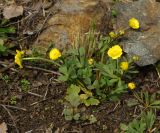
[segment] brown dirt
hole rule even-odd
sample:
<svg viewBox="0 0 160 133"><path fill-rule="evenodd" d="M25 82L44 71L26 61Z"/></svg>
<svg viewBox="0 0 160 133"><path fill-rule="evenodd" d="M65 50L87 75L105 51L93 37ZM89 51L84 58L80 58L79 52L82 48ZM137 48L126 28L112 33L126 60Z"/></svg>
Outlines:
<svg viewBox="0 0 160 133"><path fill-rule="evenodd" d="M7 107L13 117L17 127L20 133L30 132L39 133L43 133L47 132L47 129L51 129L54 133L78 132L83 133L109 133L118 132L119 124L123 122L127 123L133 119L134 108L127 107L124 101L133 95L129 93L121 96L121 102L114 111L112 111L117 103L115 102L111 102L107 101L103 102L98 106L87 109L86 112L88 114L92 114L96 117L98 121L94 124L90 124L89 122L75 121L70 122L65 120L63 115L62 117L63 106L60 101L64 97L66 90L66 86L61 84L54 83L52 79L54 79L55 75L35 70L22 69L17 72L9 71L2 74L2 76L8 75L9 79L5 80L0 79L0 104L10 105L11 97L15 96L17 97L17 101L16 105L11 105L21 108L25 108L27 111L18 110L13 108ZM159 89L157 85L159 82L155 82L158 78L155 72L147 70L147 73L140 74L140 75L137 79L137 83L143 83L140 81L140 76L143 81L149 88L153 88L157 91ZM4 122L8 125L9 133L16 133L15 127L11 118L8 114L6 110L0 105L0 122ZM21 90L20 81L23 79L27 79L30 83L29 87L29 91L36 94L43 96L41 97L35 96L22 91ZM139 84L139 88L147 89L143 85ZM43 99L45 94L48 88L48 90L45 101ZM154 76L154 82L152 79Z"/></svg>

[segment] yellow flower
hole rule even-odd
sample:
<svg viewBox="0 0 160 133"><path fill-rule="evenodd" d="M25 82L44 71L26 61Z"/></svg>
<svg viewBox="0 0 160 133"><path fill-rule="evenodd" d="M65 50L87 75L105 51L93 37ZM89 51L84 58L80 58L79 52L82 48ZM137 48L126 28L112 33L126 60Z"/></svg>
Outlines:
<svg viewBox="0 0 160 133"><path fill-rule="evenodd" d="M57 60L60 56L61 58L61 52L56 48L55 48L51 49L51 51L49 53L49 58L52 60Z"/></svg>
<svg viewBox="0 0 160 133"><path fill-rule="evenodd" d="M109 35L111 38L117 38L118 37L116 33L114 32L110 32Z"/></svg>
<svg viewBox="0 0 160 133"><path fill-rule="evenodd" d="M120 67L123 71L127 71L129 66L129 64L126 60L125 62L121 62Z"/></svg>
<svg viewBox="0 0 160 133"><path fill-rule="evenodd" d="M107 53L109 57L113 58L111 59L116 59L120 57L121 57L122 53L122 48L118 45L114 45L116 46L111 47L108 51Z"/></svg>
<svg viewBox="0 0 160 133"><path fill-rule="evenodd" d="M131 82L129 83L128 84L128 88L132 90L136 88L136 87L135 83Z"/></svg>
<svg viewBox="0 0 160 133"><path fill-rule="evenodd" d="M129 26L134 29L139 29L140 25L138 20L134 18L131 18L129 21Z"/></svg>
<svg viewBox="0 0 160 133"><path fill-rule="evenodd" d="M94 61L91 57L89 60L88 58L88 64L91 65L95 62Z"/></svg>
<svg viewBox="0 0 160 133"><path fill-rule="evenodd" d="M139 60L139 56L136 56L136 55L132 57L133 61L138 61Z"/></svg>
<svg viewBox="0 0 160 133"><path fill-rule="evenodd" d="M24 54L24 51L22 51L16 50L15 61L16 64L19 65L20 68L23 68L22 63L22 58Z"/></svg>
<svg viewBox="0 0 160 133"><path fill-rule="evenodd" d="M123 30L119 30L119 35L121 36L125 34L125 31Z"/></svg>

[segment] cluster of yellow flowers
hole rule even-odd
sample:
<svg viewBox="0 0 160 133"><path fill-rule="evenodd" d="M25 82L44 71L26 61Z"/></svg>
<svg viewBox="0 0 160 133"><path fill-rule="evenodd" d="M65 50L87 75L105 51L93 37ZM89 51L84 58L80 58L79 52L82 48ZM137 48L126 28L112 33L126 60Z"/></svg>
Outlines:
<svg viewBox="0 0 160 133"><path fill-rule="evenodd" d="M125 31L123 30L119 30L119 32L115 32L113 31L109 33L109 36L114 39L119 37L120 36L124 35L125 33Z"/></svg>
<svg viewBox="0 0 160 133"><path fill-rule="evenodd" d="M122 53L122 48L118 45L116 45L112 47L108 50L107 54L108 52L108 56L112 58L112 59L116 59L120 57L121 57ZM123 71L127 71L129 67L129 63L127 61L123 61L122 63L121 61L120 67ZM129 83L128 84L128 88L132 90L136 88L136 87L135 83L131 82ZM134 57L136 61L138 57L135 56L136 57Z"/></svg>
<svg viewBox="0 0 160 133"><path fill-rule="evenodd" d="M133 61L138 61L139 60L139 56L135 55L132 57Z"/></svg>
<svg viewBox="0 0 160 133"><path fill-rule="evenodd" d="M140 28L140 24L138 20L135 18L131 18L129 21L129 26L133 29L139 29ZM119 30L119 32L117 32L111 31L109 34L110 37L114 39L119 37L120 36L124 35L125 34L125 30Z"/></svg>
<svg viewBox="0 0 160 133"><path fill-rule="evenodd" d="M107 52L108 56L112 58L114 60L120 58L122 56L123 52L122 47L121 49L120 45L115 45L111 47ZM23 68L22 63L23 58L24 54L24 51L22 51L16 50L15 61L16 64L21 68ZM61 53L57 48L53 48L49 53L49 57L50 59L55 61L56 60L61 57ZM139 29L140 27L139 21L135 18L131 18L129 21L129 26L134 29ZM117 32L113 32L113 31L109 33L109 36L112 38L116 38L125 34L125 31L124 30L120 30L117 34ZM129 66L129 63L126 61L122 62L121 61L120 67L123 71L127 71ZM128 83L128 88L132 90L136 88L136 85L132 82L130 83ZM93 58L89 58L88 60L88 64L91 65L94 63L94 59ZM136 56L134 56L133 59L135 61L137 61L139 58Z"/></svg>
<svg viewBox="0 0 160 133"><path fill-rule="evenodd" d="M107 54L108 52L108 56L112 58L112 59L116 59L120 57L121 57L122 53L122 48L118 45L116 45L112 47L108 50ZM140 28L140 24L138 20L136 18L132 18L129 20L129 24L130 28L134 29L138 29ZM109 36L112 38L116 38L120 36L120 35L124 35L125 31L124 30L120 30L119 33L117 33L113 32L113 31L109 33ZM129 67L129 63L126 61L122 62L121 61L120 67L123 71L127 71ZM128 82L128 88L132 90L136 88L136 86L134 82L130 82L129 84ZM139 59L139 57L137 56L133 56L133 61L138 61Z"/></svg>

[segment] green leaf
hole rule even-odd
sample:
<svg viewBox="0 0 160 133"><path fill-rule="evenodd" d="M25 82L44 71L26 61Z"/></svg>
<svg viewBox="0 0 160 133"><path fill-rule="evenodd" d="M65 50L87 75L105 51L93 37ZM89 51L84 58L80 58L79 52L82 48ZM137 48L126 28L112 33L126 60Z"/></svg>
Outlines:
<svg viewBox="0 0 160 133"><path fill-rule="evenodd" d="M118 83L118 79L110 79L112 80L108 80L108 84L109 86L113 86L117 81Z"/></svg>
<svg viewBox="0 0 160 133"><path fill-rule="evenodd" d="M122 123L120 125L120 129L124 131L127 131L128 130L128 126Z"/></svg>
<svg viewBox="0 0 160 133"><path fill-rule="evenodd" d="M60 75L58 78L58 80L65 82L66 81L69 79L69 74L66 66L62 66L59 68L59 72L63 74L64 75Z"/></svg>
<svg viewBox="0 0 160 133"><path fill-rule="evenodd" d="M115 94L119 94L125 92L126 92L127 88L126 84L122 81L120 80L119 79L118 84L114 90L112 90L110 94L115 95Z"/></svg>
<svg viewBox="0 0 160 133"><path fill-rule="evenodd" d="M93 98L88 98L90 99L84 100L84 103L86 106L97 105L101 102L97 99Z"/></svg>
<svg viewBox="0 0 160 133"><path fill-rule="evenodd" d="M78 107L80 104L80 99L78 95L69 95L64 98L69 102L70 102L70 104L74 107Z"/></svg>
<svg viewBox="0 0 160 133"><path fill-rule="evenodd" d="M100 85L98 80L95 80L92 85L92 87L97 89L100 88Z"/></svg>
<svg viewBox="0 0 160 133"><path fill-rule="evenodd" d="M86 78L85 77L84 82L86 85L90 85L91 83L91 79L90 78Z"/></svg>
<svg viewBox="0 0 160 133"><path fill-rule="evenodd" d="M85 56L85 50L82 46L80 49L79 47L79 52L80 56Z"/></svg>
<svg viewBox="0 0 160 133"><path fill-rule="evenodd" d="M69 115L65 115L65 120L70 121L74 118L73 117Z"/></svg>
<svg viewBox="0 0 160 133"><path fill-rule="evenodd" d="M96 64L96 68L99 69L102 74L107 77L113 79L117 79L118 78L114 73L114 71L115 69L107 64L103 65L105 64L100 63L98 64Z"/></svg>
<svg viewBox="0 0 160 133"><path fill-rule="evenodd" d="M66 66L62 66L59 68L59 72L65 74L65 75L68 74L68 70Z"/></svg>
<svg viewBox="0 0 160 133"><path fill-rule="evenodd" d="M118 14L116 10L112 9L111 14L113 17L117 17L117 13Z"/></svg>
<svg viewBox="0 0 160 133"><path fill-rule="evenodd" d="M160 100L157 100L155 101L149 105L153 106L158 105L160 106Z"/></svg>
<svg viewBox="0 0 160 133"><path fill-rule="evenodd" d="M153 103L155 101L156 97L156 93L155 93L151 95L150 98L150 103Z"/></svg>
<svg viewBox="0 0 160 133"><path fill-rule="evenodd" d="M80 116L80 113L76 113L73 117L74 120L79 120Z"/></svg>
<svg viewBox="0 0 160 133"><path fill-rule="evenodd" d="M0 45L0 55L7 56L8 54L8 48L4 46L1 44Z"/></svg>
<svg viewBox="0 0 160 133"><path fill-rule="evenodd" d="M68 80L68 76L64 75L60 75L58 78L58 80L64 82Z"/></svg>
<svg viewBox="0 0 160 133"><path fill-rule="evenodd" d="M148 106L149 104L149 96L148 92L145 92L144 95L145 101Z"/></svg>
<svg viewBox="0 0 160 133"><path fill-rule="evenodd" d="M70 104L74 107L78 107L79 106L81 101L80 100L79 94L80 90L80 88L79 87L75 85L71 85L67 90L67 94L65 98L69 103L70 101Z"/></svg>
<svg viewBox="0 0 160 133"><path fill-rule="evenodd" d="M80 87L72 84L67 90L67 94L69 95L74 94L72 95L77 95L80 91Z"/></svg>
<svg viewBox="0 0 160 133"><path fill-rule="evenodd" d="M92 124L96 122L97 122L97 120L95 116L94 115L90 115L88 120L90 121L90 124Z"/></svg>
<svg viewBox="0 0 160 133"><path fill-rule="evenodd" d="M153 126L156 120L156 117L154 113L150 110L151 111L146 112L148 113L143 113L142 118L141 120L146 123L146 126L148 130L152 129Z"/></svg>
<svg viewBox="0 0 160 133"><path fill-rule="evenodd" d="M144 132L146 128L146 124L141 121L136 120L134 119L130 124L129 122L128 128L128 132L126 133L144 133Z"/></svg>
<svg viewBox="0 0 160 133"><path fill-rule="evenodd" d="M74 55L78 56L79 54L77 49L69 49L67 52L67 54Z"/></svg>
<svg viewBox="0 0 160 133"><path fill-rule="evenodd" d="M6 47L1 44L0 45L0 53L4 52L8 49Z"/></svg>
<svg viewBox="0 0 160 133"><path fill-rule="evenodd" d="M1 34L8 33L15 33L16 31L14 27L7 27L3 28L0 28L0 32Z"/></svg>
<svg viewBox="0 0 160 133"><path fill-rule="evenodd" d="M2 45L4 45L4 40L2 39L0 39L0 45L4 46Z"/></svg>
<svg viewBox="0 0 160 133"><path fill-rule="evenodd" d="M127 100L126 101L128 107L132 107L138 105L139 104L138 100L131 98Z"/></svg>
<svg viewBox="0 0 160 133"><path fill-rule="evenodd" d="M71 108L65 108L63 111L63 113L65 117L65 119L69 121L73 119L73 109Z"/></svg>
<svg viewBox="0 0 160 133"><path fill-rule="evenodd" d="M108 96L110 101L114 102L118 102L120 99L119 98L119 94L114 94L116 95L110 95Z"/></svg>

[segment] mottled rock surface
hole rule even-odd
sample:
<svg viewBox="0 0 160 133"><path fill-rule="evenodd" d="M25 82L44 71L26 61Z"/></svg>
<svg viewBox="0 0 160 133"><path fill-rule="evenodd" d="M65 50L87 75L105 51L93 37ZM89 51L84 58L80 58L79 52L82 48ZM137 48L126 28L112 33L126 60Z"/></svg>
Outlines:
<svg viewBox="0 0 160 133"><path fill-rule="evenodd" d="M114 8L118 11L117 23L116 24L115 29L117 29L126 28L128 24L128 20L133 17L138 19L140 21L140 25L141 27L139 31L135 30L129 30L126 35L127 39L122 42L123 48L124 46L124 51L128 53L130 56L135 55L141 56L140 57L140 61L137 61L138 65L143 66L151 64L153 64L159 60L160 60L160 3L155 1L156 0L137 0L139 1L124 3L117 3Z"/></svg>
<svg viewBox="0 0 160 133"><path fill-rule="evenodd" d="M64 1L57 2L51 10L57 9L59 12L51 17L47 23L49 27L43 32L41 34L36 41L36 43L32 46L41 50L42 51L46 49L47 49L51 42L54 42L56 46L57 47L61 49L67 48L81 32L82 34L88 31L93 21L97 21L96 22L98 28L102 23L102 18L106 15L107 9L107 4L102 2L98 0L62 0Z"/></svg>

